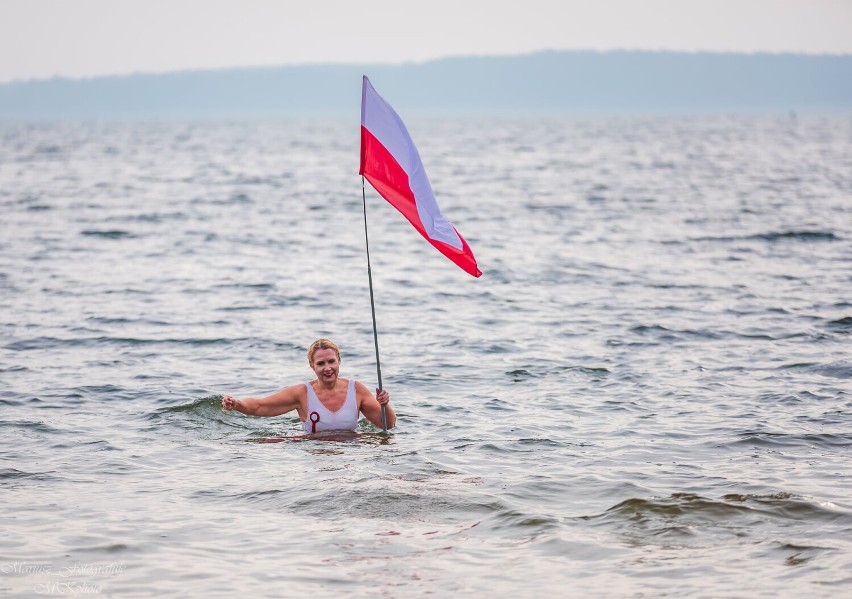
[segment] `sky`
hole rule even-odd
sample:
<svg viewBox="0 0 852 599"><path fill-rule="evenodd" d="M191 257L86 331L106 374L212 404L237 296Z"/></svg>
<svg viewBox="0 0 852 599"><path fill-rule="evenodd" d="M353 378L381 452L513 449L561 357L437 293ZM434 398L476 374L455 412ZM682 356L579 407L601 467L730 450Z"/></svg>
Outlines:
<svg viewBox="0 0 852 599"><path fill-rule="evenodd" d="M405 63L451 56L520 54L543 50L651 50L852 54L852 0L300 0L0 0L0 83L53 77L86 78L93 76L250 66L332 63Z"/></svg>

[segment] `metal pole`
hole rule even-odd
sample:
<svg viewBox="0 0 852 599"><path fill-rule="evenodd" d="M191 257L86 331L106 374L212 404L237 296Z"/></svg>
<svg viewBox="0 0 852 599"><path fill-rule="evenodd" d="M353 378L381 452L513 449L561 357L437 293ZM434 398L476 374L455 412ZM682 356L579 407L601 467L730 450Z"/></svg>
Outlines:
<svg viewBox="0 0 852 599"><path fill-rule="evenodd" d="M378 343L374 296L369 251L369 244L367 226L365 183L364 177L362 174L362 193L364 216L365 234L368 274L370 297L373 328L378 382L379 391L383 390ZM386 409L385 405L381 405L381 417L383 433L387 435L386 414Z"/></svg>

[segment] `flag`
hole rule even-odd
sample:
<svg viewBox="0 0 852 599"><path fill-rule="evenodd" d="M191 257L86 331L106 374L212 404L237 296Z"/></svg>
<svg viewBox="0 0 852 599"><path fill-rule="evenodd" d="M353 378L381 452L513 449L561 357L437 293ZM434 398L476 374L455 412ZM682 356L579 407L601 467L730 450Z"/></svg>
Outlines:
<svg viewBox="0 0 852 599"><path fill-rule="evenodd" d="M482 274L468 244L455 228L441 213L417 150L403 122L394 110L375 90L365 75L362 92L360 172L378 193L403 214L412 225L437 249L466 272L477 278Z"/></svg>

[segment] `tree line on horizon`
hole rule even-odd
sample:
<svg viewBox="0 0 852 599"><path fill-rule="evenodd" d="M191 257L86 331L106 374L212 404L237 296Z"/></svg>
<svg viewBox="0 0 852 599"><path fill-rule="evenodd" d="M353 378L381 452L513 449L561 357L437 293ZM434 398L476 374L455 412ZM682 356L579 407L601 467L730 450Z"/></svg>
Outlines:
<svg viewBox="0 0 852 599"><path fill-rule="evenodd" d="M531 114L620 113L847 110L852 109L852 56L834 55L704 53L633 51L546 51L526 55L446 58L423 63L343 65L312 65L189 71L163 74L137 74L76 80L62 78L0 84L0 115L1 119L270 117L294 115L350 115L359 111L361 76L366 73L387 98L408 114Z"/></svg>

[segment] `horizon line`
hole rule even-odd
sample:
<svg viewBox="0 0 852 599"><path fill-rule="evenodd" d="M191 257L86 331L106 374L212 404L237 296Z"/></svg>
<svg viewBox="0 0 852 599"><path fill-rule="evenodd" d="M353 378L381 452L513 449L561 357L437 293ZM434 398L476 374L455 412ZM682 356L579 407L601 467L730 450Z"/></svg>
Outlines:
<svg viewBox="0 0 852 599"><path fill-rule="evenodd" d="M796 51L779 51L757 50L753 51L733 50L693 50L630 48L597 49L593 48L555 49L550 48L520 52L477 54L455 54L419 60L407 60L395 62L368 61L308 62L268 64L250 64L210 67L186 67L169 70L139 70L77 76L56 74L49 76L4 80L0 79L0 86L17 85L62 81L73 82L84 82L102 79L165 76L245 70L270 70L291 68L328 67L393 67L420 66L454 59L479 59L525 57L551 53L578 54L614 54L618 53L647 54L711 55L720 56L759 56L833 58L852 58L852 53Z"/></svg>

